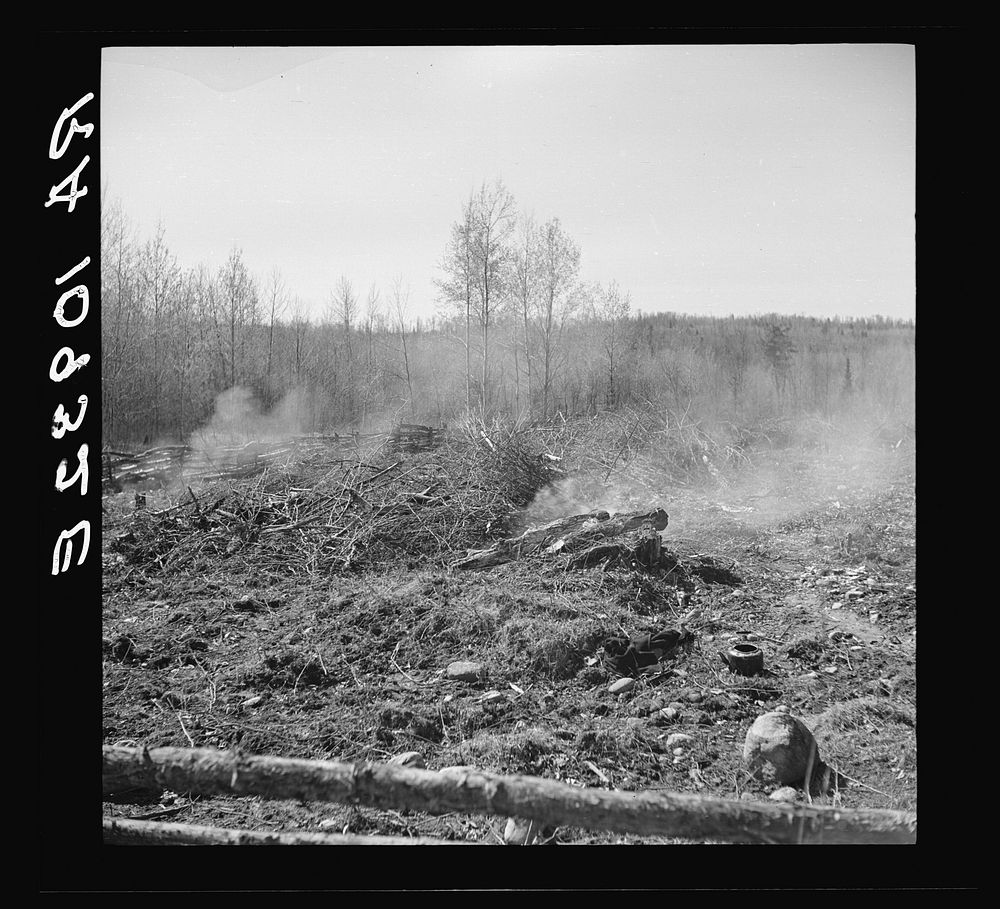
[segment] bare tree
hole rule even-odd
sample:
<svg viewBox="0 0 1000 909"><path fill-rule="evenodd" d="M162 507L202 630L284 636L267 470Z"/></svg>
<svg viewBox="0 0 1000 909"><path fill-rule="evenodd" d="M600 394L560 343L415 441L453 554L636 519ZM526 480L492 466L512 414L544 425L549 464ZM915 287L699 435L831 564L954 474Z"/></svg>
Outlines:
<svg viewBox="0 0 1000 909"><path fill-rule="evenodd" d="M532 371L532 347L530 326L534 319L535 301L537 290L539 267L539 251L538 232L532 215L526 215L519 221L517 240L512 256L513 279L512 277L513 295L516 299L519 319L523 330L522 337L523 350L527 380L527 412L530 413L534 387ZM514 350L516 366L517 346ZM520 376L516 370L515 377Z"/></svg>
<svg viewBox="0 0 1000 909"><path fill-rule="evenodd" d="M471 330L474 293L477 272L473 243L474 197L470 195L469 199L463 207L461 220L452 225L449 243L440 267L446 277L436 282L445 305L457 308L464 312L465 328L464 342L466 366L466 408L472 407Z"/></svg>
<svg viewBox="0 0 1000 909"><path fill-rule="evenodd" d="M739 407L741 397L746 381L747 373L751 364L753 344L748 327L744 322L734 320L724 333L719 344L715 349L715 354L724 371L729 390L732 395L734 407Z"/></svg>
<svg viewBox="0 0 1000 909"><path fill-rule="evenodd" d="M381 316L380 292L374 282L369 290L366 302L365 315L365 328L368 370L373 370L375 366L374 345L374 339L375 327Z"/></svg>
<svg viewBox="0 0 1000 909"><path fill-rule="evenodd" d="M408 285L404 288L402 276L395 276L392 285L392 304L395 326L399 333L404 366L411 420L414 420L414 401L413 386L406 337L406 320L410 291Z"/></svg>
<svg viewBox="0 0 1000 909"><path fill-rule="evenodd" d="M510 284L510 250L508 241L515 225L516 207L514 198L499 179L490 188L484 183L473 199L472 212L472 251L476 268L475 287L482 342L482 369L481 406L484 412L489 408L489 332L493 319L504 303Z"/></svg>
<svg viewBox="0 0 1000 909"><path fill-rule="evenodd" d="M220 269L218 278L219 292L215 314L216 323L220 336L224 335L229 347L223 353L223 360L228 369L229 386L233 387L246 379L246 342L250 327L255 322L258 299L255 283L244 263L241 250L234 246L225 264Z"/></svg>
<svg viewBox="0 0 1000 909"><path fill-rule="evenodd" d="M274 344L275 322L283 315L288 305L288 298L285 283L279 269L275 267L272 270L265 288L265 303L268 314L268 326L267 349L265 384L267 398L266 403L269 407L273 402L275 397L272 392L272 368Z"/></svg>
<svg viewBox="0 0 1000 909"><path fill-rule="evenodd" d="M132 420L128 405L135 397L137 384L141 375L142 354L139 343L141 320L136 291L138 241L119 200L103 198L101 212L101 310L102 354L102 420L105 437L112 439L130 440Z"/></svg>
<svg viewBox="0 0 1000 909"><path fill-rule="evenodd" d="M602 333L601 344L605 358L608 375L607 400L608 405L613 407L617 404L620 393L618 386L619 372L626 353L632 346L632 333L630 329L630 296L626 291L623 295L616 281L612 281L606 289L597 288L597 313L602 322Z"/></svg>
<svg viewBox="0 0 1000 909"><path fill-rule="evenodd" d="M346 359L346 379L341 389L347 421L353 423L356 417L356 379L352 340L352 331L358 315L359 302L350 280L345 276L341 276L331 299L331 304L335 319L342 329Z"/></svg>
<svg viewBox="0 0 1000 909"><path fill-rule="evenodd" d="M560 344L567 321L579 305L581 299L577 286L580 264L580 248L564 233L558 218L553 218L540 228L538 240L538 295L540 350L542 373L542 419L547 419L553 380L559 365Z"/></svg>
<svg viewBox="0 0 1000 909"><path fill-rule="evenodd" d="M146 242L142 248L139 261L138 280L139 305L145 310L149 325L148 342L151 348L147 366L150 383L148 411L151 415L151 430L154 437L161 433L163 395L162 391L169 326L166 318L172 296L176 293L180 279L180 272L175 258L169 251L165 242L165 230L162 224L158 224L154 237Z"/></svg>

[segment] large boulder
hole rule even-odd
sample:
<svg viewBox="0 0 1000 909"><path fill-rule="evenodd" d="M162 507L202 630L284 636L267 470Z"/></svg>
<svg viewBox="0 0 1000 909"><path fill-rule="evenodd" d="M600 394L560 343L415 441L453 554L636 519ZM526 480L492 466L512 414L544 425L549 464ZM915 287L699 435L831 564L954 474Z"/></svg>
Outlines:
<svg viewBox="0 0 1000 909"><path fill-rule="evenodd" d="M812 733L804 723L786 712L777 711L762 715L756 719L746 735L743 758L748 769L758 781L792 785L805 784L805 778L811 763L813 776L825 767L820 757L816 741Z"/></svg>

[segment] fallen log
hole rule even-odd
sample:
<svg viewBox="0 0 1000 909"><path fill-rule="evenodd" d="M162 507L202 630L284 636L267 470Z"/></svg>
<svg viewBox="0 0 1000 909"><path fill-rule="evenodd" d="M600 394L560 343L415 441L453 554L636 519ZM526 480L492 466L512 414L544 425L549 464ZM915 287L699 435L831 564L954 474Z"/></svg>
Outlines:
<svg viewBox="0 0 1000 909"><path fill-rule="evenodd" d="M103 842L108 845L373 845L484 845L474 841L453 841L427 837L376 836L349 834L327 834L304 832L255 831L175 823L168 823L116 818L103 818Z"/></svg>
<svg viewBox="0 0 1000 909"><path fill-rule="evenodd" d="M436 814L454 811L532 819L548 825L563 825L647 835L740 843L869 844L914 843L916 838L916 815L904 812L792 805L760 804L659 791L627 792L580 788L556 781L526 776L505 776L477 771L443 774L428 770L369 763L345 763L248 755L200 748L160 748L150 750L117 746L103 746L103 787L106 797L131 790L188 792L205 795L256 795L265 798L339 802L388 809L406 808Z"/></svg>
<svg viewBox="0 0 1000 909"><path fill-rule="evenodd" d="M512 539L500 541L487 549L472 551L453 563L455 568L476 569L494 566L534 553L575 552L591 548L603 541L642 529L645 534L657 534L668 526L668 515L664 510L610 515L605 510L569 516L529 530ZM592 564L602 560L595 555Z"/></svg>

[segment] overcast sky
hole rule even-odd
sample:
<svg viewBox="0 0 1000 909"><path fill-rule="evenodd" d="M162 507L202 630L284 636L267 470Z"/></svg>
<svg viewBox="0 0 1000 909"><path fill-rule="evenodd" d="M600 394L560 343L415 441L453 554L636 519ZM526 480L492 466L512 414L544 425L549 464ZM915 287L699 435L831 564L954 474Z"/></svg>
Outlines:
<svg viewBox="0 0 1000 909"><path fill-rule="evenodd" d="M103 181L146 238L160 221L180 265L219 267L235 244L259 277L279 267L290 290L319 315L342 274L364 295L374 281L385 296L396 274L411 285L411 314L430 315L436 308L434 283L452 225L473 188L499 178L537 221L556 216L582 249L582 278L605 283L616 279L638 309L720 315L769 312L912 318L915 314L915 71L912 45L801 45L476 47L106 48L103 55L100 127Z"/></svg>

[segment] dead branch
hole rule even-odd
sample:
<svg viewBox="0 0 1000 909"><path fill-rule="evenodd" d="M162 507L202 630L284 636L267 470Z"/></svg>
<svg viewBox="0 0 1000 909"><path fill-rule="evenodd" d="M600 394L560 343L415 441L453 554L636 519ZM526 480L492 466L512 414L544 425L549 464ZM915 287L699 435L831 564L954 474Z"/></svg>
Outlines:
<svg viewBox="0 0 1000 909"><path fill-rule="evenodd" d="M110 845L484 845L478 842L452 841L426 837L376 836L298 832L253 831L184 824L110 818L103 818L103 843Z"/></svg>

